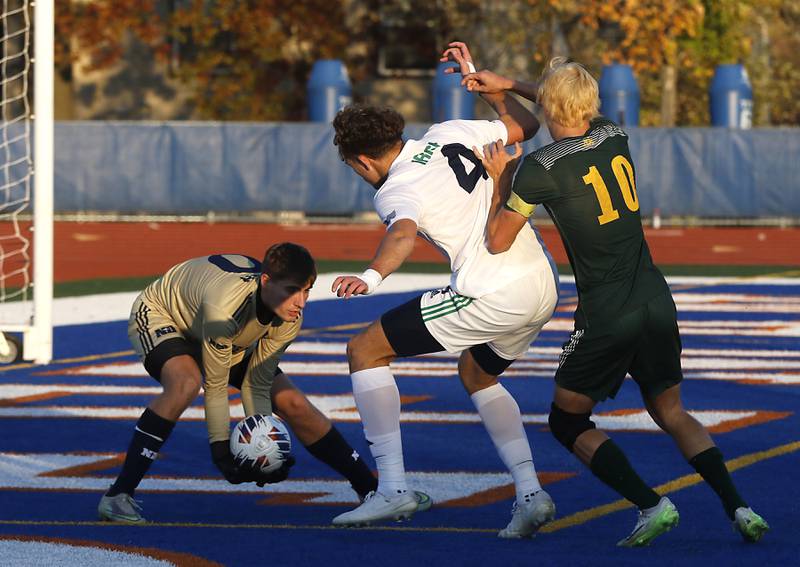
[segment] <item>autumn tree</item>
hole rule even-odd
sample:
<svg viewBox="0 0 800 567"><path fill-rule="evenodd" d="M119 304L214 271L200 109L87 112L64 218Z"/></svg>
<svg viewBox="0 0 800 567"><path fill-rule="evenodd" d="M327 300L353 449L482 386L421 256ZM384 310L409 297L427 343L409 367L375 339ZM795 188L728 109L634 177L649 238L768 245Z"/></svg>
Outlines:
<svg viewBox="0 0 800 567"><path fill-rule="evenodd" d="M443 45L454 38L469 42L480 64L517 77L536 78L550 57L563 54L583 63L597 77L604 64L615 62L631 64L641 89L641 125L707 125L709 121L708 89L717 64L743 62L752 78L755 97L755 124L797 124L800 117L796 92L800 86L799 47L800 8L795 0L504 0L498 3L473 0L306 0L297 3L283 0L57 0L57 61L65 75L73 64L108 69L130 55L131 44L144 49L163 67L163 72L192 92L192 118L237 120L272 120L303 119L305 112L305 84L314 59L333 57L344 59L354 83L376 75L385 17L412 18L420 25L436 29ZM406 40L411 44L422 41L412 33Z"/></svg>
<svg viewBox="0 0 800 567"><path fill-rule="evenodd" d="M302 93L311 64L317 59L342 56L347 42L341 3L334 0L306 0L302 2L285 2L281 0L171 0L105 0L83 1L57 0L58 60L61 65L74 63L79 53L95 68L108 67L122 58L129 40L147 46L156 59L166 64L166 70L192 89L196 118L238 120L276 120L301 117L305 108Z"/></svg>

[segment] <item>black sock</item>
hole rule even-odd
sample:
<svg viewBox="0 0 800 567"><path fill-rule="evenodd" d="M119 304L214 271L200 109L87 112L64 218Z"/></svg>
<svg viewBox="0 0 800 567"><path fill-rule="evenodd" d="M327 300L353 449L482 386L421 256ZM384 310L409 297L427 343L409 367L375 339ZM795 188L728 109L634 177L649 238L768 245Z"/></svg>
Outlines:
<svg viewBox="0 0 800 567"><path fill-rule="evenodd" d="M609 439L598 447L591 460L590 469L598 478L625 498L633 503L640 509L645 509L657 505L661 497L646 484L633 469L625 455L615 443Z"/></svg>
<svg viewBox="0 0 800 567"><path fill-rule="evenodd" d="M725 465L723 457L718 448L714 446L694 456L688 462L713 489L721 499L729 519L734 520L735 510L740 507L748 507L734 486L731 476Z"/></svg>
<svg viewBox="0 0 800 567"><path fill-rule="evenodd" d="M174 428L175 422L163 418L147 408L138 421L127 454L122 470L117 479L107 492L106 496L114 496L121 493L126 493L133 496L136 488L157 456L160 449Z"/></svg>
<svg viewBox="0 0 800 567"><path fill-rule="evenodd" d="M357 493L362 499L369 492L377 489L378 483L376 478L360 456L341 435L336 428L332 426L329 432L316 442L306 447L310 454L333 469L346 478Z"/></svg>

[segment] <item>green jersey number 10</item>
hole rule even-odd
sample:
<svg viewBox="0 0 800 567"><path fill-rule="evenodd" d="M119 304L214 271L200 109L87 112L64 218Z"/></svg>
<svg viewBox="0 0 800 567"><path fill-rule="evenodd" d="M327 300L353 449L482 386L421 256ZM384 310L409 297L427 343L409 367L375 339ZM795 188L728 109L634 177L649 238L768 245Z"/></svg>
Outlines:
<svg viewBox="0 0 800 567"><path fill-rule="evenodd" d="M611 160L611 167L626 206L631 212L639 211L639 204L635 184L632 165L624 156L618 155ZM588 173L582 177L585 184L593 187L601 212L597 218L600 225L606 224L619 218L619 211L614 208L608 189L597 167L593 165L589 169Z"/></svg>

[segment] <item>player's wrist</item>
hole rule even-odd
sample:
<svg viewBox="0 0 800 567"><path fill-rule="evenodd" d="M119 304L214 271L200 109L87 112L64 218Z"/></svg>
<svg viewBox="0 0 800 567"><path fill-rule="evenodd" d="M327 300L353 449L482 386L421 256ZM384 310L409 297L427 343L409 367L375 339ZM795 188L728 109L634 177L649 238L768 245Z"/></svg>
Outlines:
<svg viewBox="0 0 800 567"><path fill-rule="evenodd" d="M379 272L373 269L369 268L361 274L360 278L367 286L366 295L374 292L382 282L383 278Z"/></svg>
<svg viewBox="0 0 800 567"><path fill-rule="evenodd" d="M210 448L212 459L215 463L224 461L228 459L233 460L228 441L216 441L210 443Z"/></svg>
<svg viewBox="0 0 800 567"><path fill-rule="evenodd" d="M468 61L466 63L469 73L477 73L476 68L473 63L474 62Z"/></svg>

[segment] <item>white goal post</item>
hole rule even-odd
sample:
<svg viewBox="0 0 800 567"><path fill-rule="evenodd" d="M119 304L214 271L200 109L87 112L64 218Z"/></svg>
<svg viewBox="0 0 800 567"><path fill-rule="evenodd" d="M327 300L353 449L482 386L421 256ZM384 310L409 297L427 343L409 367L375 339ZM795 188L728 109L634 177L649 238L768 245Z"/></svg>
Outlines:
<svg viewBox="0 0 800 567"><path fill-rule="evenodd" d="M7 356L16 341L8 340L2 332L22 333L23 359L43 364L51 362L53 349L52 327L53 291L53 170L54 44L54 0L4 0L2 18L2 77L2 138L0 142L0 166L2 170L0 197L0 222L4 225L0 237L0 357ZM29 79L31 67L33 71L33 113L30 106ZM32 265L30 250L31 236L33 244ZM33 134L33 153L30 140L31 130ZM32 225L25 222L26 218L32 218ZM30 20L33 11L33 28Z"/></svg>

